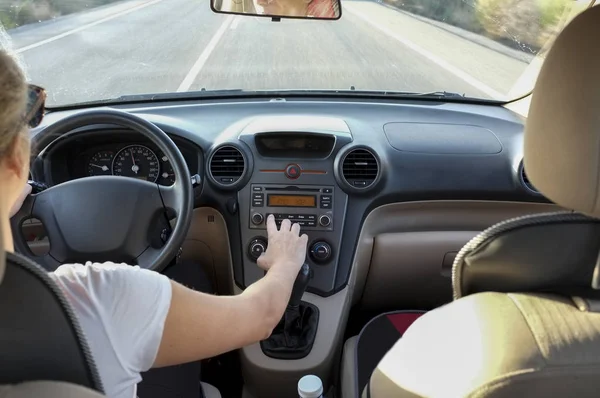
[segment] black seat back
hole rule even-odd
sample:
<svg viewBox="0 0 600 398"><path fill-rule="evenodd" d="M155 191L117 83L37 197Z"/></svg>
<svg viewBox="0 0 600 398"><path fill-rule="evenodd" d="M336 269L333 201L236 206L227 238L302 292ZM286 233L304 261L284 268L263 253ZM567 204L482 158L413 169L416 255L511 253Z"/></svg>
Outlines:
<svg viewBox="0 0 600 398"><path fill-rule="evenodd" d="M25 257L7 253L4 275L0 282L0 384L9 384L40 380L62 381L77 384L103 393L102 384L86 340L73 311L59 289L43 269Z"/></svg>

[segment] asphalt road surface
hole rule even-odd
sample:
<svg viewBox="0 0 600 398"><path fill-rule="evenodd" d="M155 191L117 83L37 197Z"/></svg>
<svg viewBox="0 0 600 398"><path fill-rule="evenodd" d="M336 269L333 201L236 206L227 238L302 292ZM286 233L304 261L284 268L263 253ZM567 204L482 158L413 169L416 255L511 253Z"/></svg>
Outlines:
<svg viewBox="0 0 600 398"><path fill-rule="evenodd" d="M352 85L358 90L391 90L425 92L445 90L482 98L503 98L527 67L529 59L524 53L509 49L481 37L404 13L374 1L343 0L343 17L337 21L283 20L277 23L265 18L213 14L207 0L129 0L50 21L25 26L9 31L14 47L23 59L30 81L48 88L50 105L111 98L127 94L162 93L206 89L349 89Z"/></svg>

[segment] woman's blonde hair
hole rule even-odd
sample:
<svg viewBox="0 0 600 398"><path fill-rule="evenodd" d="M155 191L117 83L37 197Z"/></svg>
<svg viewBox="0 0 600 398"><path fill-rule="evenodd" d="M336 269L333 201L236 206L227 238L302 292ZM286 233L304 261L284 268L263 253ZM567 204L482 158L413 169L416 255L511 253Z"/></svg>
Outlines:
<svg viewBox="0 0 600 398"><path fill-rule="evenodd" d="M4 155L18 136L26 131L26 124L24 118L26 112L27 100L27 84L23 72L15 60L12 55L1 49L0 50L0 158Z"/></svg>

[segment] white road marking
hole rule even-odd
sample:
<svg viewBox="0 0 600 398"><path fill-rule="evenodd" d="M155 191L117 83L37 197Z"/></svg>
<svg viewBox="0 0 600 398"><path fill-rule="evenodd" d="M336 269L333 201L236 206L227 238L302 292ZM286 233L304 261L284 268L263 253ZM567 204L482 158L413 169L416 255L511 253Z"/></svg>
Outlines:
<svg viewBox="0 0 600 398"><path fill-rule="evenodd" d="M237 15L236 14L235 18L232 23L230 29L232 30L236 30L241 19L241 16Z"/></svg>
<svg viewBox="0 0 600 398"><path fill-rule="evenodd" d="M36 43L17 49L15 53L21 53L41 46L55 41L73 34L84 30L97 25L130 13L160 2L163 0L152 0L152 1L138 5L120 12L93 22L65 32L61 34L54 36Z"/></svg>
<svg viewBox="0 0 600 398"><path fill-rule="evenodd" d="M497 91L478 80L464 71L452 65L446 61L397 33L385 27L380 23L378 23L357 10L353 10L351 5L350 7L347 2L344 6L344 11L348 11L355 16L361 19L392 38L396 40L425 58L441 67L480 91L488 95L494 99L501 100L506 99L505 95Z"/></svg>
<svg viewBox="0 0 600 398"><path fill-rule="evenodd" d="M183 92L188 91L209 57L216 47L218 43L231 23L235 16L230 14L219 28L203 51L182 82L178 87L177 92Z"/></svg>

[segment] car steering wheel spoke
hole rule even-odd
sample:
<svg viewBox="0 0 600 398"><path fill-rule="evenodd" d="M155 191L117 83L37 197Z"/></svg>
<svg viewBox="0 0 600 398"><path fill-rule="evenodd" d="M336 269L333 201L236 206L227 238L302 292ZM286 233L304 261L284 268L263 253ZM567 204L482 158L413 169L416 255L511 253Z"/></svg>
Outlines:
<svg viewBox="0 0 600 398"><path fill-rule="evenodd" d="M164 208L168 210L175 212L175 216L179 216L178 209L181 209L182 204L184 200L181 195L182 195L180 187L179 187L182 183L178 181L170 186L166 186L158 185L158 187ZM192 200L191 196L188 200Z"/></svg>
<svg viewBox="0 0 600 398"><path fill-rule="evenodd" d="M40 194L35 195L29 195L24 201L18 212L11 218L11 228L13 232L14 244L16 251L27 256L43 267L48 271L54 271L62 264L54 258L49 253L39 256L33 253L30 248L26 237L23 233L23 224L33 218L38 218L33 215L33 207Z"/></svg>
<svg viewBox="0 0 600 398"><path fill-rule="evenodd" d="M152 266L157 260L159 258L163 248L156 248L149 245L135 260L135 262L142 268L148 269L152 269Z"/></svg>

